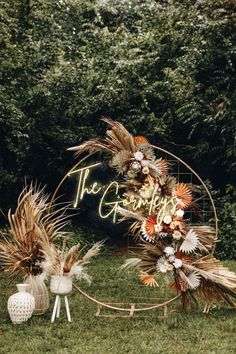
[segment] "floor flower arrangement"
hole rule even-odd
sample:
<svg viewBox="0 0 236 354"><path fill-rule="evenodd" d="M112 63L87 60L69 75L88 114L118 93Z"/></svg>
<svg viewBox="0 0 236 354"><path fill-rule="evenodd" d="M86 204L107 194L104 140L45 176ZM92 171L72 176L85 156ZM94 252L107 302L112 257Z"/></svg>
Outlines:
<svg viewBox="0 0 236 354"><path fill-rule="evenodd" d="M72 291L72 280L80 280L84 279L91 283L91 278L86 270L86 265L90 262L91 258L97 255L103 246L103 242L97 242L84 253L85 249L79 243L67 249L66 242L69 237L69 233L65 229L69 222L68 205L54 205L43 189L32 183L24 188L18 199L18 204L14 213L10 209L8 215L9 227L7 231L0 234L0 265L9 276L12 281L22 275L24 283L28 285L29 291L33 296L35 300L34 314L41 315L49 308L49 297L45 280L54 276L65 277L70 280ZM58 242L62 239L62 249L58 246ZM19 308L19 314L24 310ZM20 302L14 306L21 306Z"/></svg>

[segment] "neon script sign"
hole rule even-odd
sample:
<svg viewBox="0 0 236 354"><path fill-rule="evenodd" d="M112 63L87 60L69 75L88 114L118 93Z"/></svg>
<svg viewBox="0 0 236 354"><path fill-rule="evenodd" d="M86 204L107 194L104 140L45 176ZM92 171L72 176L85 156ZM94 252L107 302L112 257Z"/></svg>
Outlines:
<svg viewBox="0 0 236 354"><path fill-rule="evenodd" d="M98 211L101 218L107 218L112 216L113 222L116 222L119 207L128 208L135 211L145 206L147 207L150 215L154 209L158 210L157 219L161 223L166 213L166 209L170 207L175 209L179 203L179 199L175 198L166 199L157 194L157 186L154 190L151 198L143 198L140 196L137 197L133 195L123 194L121 198L118 193L122 190L122 186L116 181L112 181L108 184L104 185L99 185L96 181L90 184L89 180L92 169L101 165L103 163L97 163L76 169L68 173L68 176L74 175L78 175L78 183L76 189L76 195L73 206L76 208L86 195L96 195L101 194L101 196L98 207Z"/></svg>

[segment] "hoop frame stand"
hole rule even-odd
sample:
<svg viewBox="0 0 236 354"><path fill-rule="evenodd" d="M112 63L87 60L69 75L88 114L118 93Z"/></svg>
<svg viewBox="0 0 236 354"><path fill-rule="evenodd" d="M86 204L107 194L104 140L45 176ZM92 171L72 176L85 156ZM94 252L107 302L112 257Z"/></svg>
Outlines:
<svg viewBox="0 0 236 354"><path fill-rule="evenodd" d="M167 317L168 305L181 297L181 294L178 295L162 303L150 304L145 303L145 306L146 307L138 307L144 305L143 303L104 303L94 298L82 290L77 286L73 283L73 288L82 295L89 300L97 305L97 309L96 314L97 317L105 317L114 318L118 317L127 318L133 318L136 313L141 312L157 309L163 308L163 317L166 318ZM218 219L215 205L213 199L209 190L204 182L198 174L187 164L181 159L174 154L166 150L161 148L154 145L150 145L155 149L167 155L172 157L184 166L194 175L204 188L209 199L211 204L214 217L215 225L215 242L217 242L218 236ZM65 181L76 168L90 157L96 154L93 152L86 156L74 165L66 174L60 182L57 187L52 197L49 209L51 208L52 204L56 197L62 185ZM55 317L59 317L60 312L60 308L55 302L53 313ZM120 315L104 314L101 312L105 309L119 313L122 312L126 314ZM211 253L213 256L215 249L215 244ZM68 317L68 311L67 314Z"/></svg>
<svg viewBox="0 0 236 354"><path fill-rule="evenodd" d="M73 288L83 295L84 297L93 302L97 305L96 317L111 318L126 318L141 317L139 316L134 316L134 314L147 311L152 310L163 308L163 318L167 318L168 305L181 297L181 294L178 295L164 302L159 304L155 303L156 304L140 303L104 303L100 301L95 299L80 289L77 285L73 284ZM100 312L104 309L107 309L111 311L129 313L124 315L116 314L103 314ZM141 307L144 306L146 307Z"/></svg>
<svg viewBox="0 0 236 354"><path fill-rule="evenodd" d="M108 305L114 305L121 306L124 308L130 308L130 312L126 315L108 314L100 313L103 312L101 311L106 309L106 307L102 305L98 304L97 305L96 317L109 318L129 318L139 317L144 317L146 316L135 315L137 311L135 310L139 310L139 307L137 306L141 306L141 307L145 305L149 307L152 306L156 305L157 304L139 303L108 303ZM166 304L164 307L163 305L163 314L162 318L167 318L168 308ZM117 312L119 311L117 310L112 310Z"/></svg>

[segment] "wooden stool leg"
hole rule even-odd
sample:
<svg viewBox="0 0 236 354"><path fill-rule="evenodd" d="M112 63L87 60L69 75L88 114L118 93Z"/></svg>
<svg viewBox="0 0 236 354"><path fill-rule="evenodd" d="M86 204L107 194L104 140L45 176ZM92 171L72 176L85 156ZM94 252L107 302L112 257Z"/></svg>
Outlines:
<svg viewBox="0 0 236 354"><path fill-rule="evenodd" d="M55 320L56 314L58 305L59 297L59 295L56 295L54 306L51 320L52 324Z"/></svg>
<svg viewBox="0 0 236 354"><path fill-rule="evenodd" d="M71 322L71 318L69 306L68 299L66 295L65 297L65 304L66 308L67 316L68 321Z"/></svg>
<svg viewBox="0 0 236 354"><path fill-rule="evenodd" d="M60 295L59 298L57 308L57 312L56 316L58 319L60 315L61 301Z"/></svg>

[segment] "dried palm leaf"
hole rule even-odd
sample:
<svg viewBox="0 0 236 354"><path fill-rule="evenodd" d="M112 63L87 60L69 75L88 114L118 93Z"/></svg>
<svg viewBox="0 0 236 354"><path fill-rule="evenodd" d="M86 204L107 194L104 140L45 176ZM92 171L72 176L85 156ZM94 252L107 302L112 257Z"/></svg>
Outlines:
<svg viewBox="0 0 236 354"><path fill-rule="evenodd" d="M102 152L115 153L117 152L117 148L114 148L116 147L110 145L109 142L101 139L99 139L93 138L95 139L91 139L85 142L80 145L72 147L67 149L69 151L75 151L76 157L86 151L89 151L90 153L97 152Z"/></svg>
<svg viewBox="0 0 236 354"><path fill-rule="evenodd" d="M202 277L206 279L208 279L220 284L225 287L228 288L234 289L236 293L236 274L223 265L220 261L210 255L206 255L208 256L203 257L200 259L195 261L192 265L198 270Z"/></svg>
<svg viewBox="0 0 236 354"><path fill-rule="evenodd" d="M156 219L156 215L151 215L150 217L146 218L143 222L141 226L141 234L143 238L149 242L150 242L154 243L156 239L157 234L156 229L157 220Z"/></svg>
<svg viewBox="0 0 236 354"><path fill-rule="evenodd" d="M156 158L155 155L154 149L148 144L144 143L145 144L139 144L138 147L138 151L143 153L142 154L144 155L144 159L147 160L154 162Z"/></svg>
<svg viewBox="0 0 236 354"><path fill-rule="evenodd" d="M236 298L236 293L234 289L230 289L224 288L221 284L212 282L213 281L207 280L202 278L200 286L196 289L194 293L197 297L202 299L203 300L208 304L216 303L219 307L221 302L226 302L233 307L235 307L235 303L231 300Z"/></svg>
<svg viewBox="0 0 236 354"><path fill-rule="evenodd" d="M3 238L0 242L0 260L6 271L10 273L11 276L19 274L21 272L37 275L40 271L38 263L42 256L37 242L40 232L40 230L36 227L47 207L47 198L43 196L43 191L31 185L26 187L20 195L18 201L18 205L14 214L13 215L10 209L8 213L8 218L10 226L8 238Z"/></svg>
<svg viewBox="0 0 236 354"><path fill-rule="evenodd" d="M201 281L200 285L197 289L197 295L202 296L206 301L210 302L214 300L224 300L231 304L233 303L230 297L236 298L236 274L228 269L227 267L223 266L221 262L215 258L209 255L195 261L191 264L185 265L183 266L189 271L196 271L201 277Z"/></svg>
<svg viewBox="0 0 236 354"><path fill-rule="evenodd" d="M187 287L187 288L192 290L198 288L200 284L201 278L198 272L196 271L191 272L189 275L186 275L182 270L178 270L178 272L183 281L186 283Z"/></svg>
<svg viewBox="0 0 236 354"><path fill-rule="evenodd" d="M183 209L184 209L188 208L191 204L192 200L192 193L190 187L184 183L178 183L176 186L176 195L180 200L179 207Z"/></svg>
<svg viewBox="0 0 236 354"><path fill-rule="evenodd" d="M144 244L143 246L142 244L143 250L140 256L141 261L140 266L140 267L142 270L143 271L152 274L156 272L157 268L157 260L162 256L163 252L163 250L156 245L155 246L150 244Z"/></svg>
<svg viewBox="0 0 236 354"><path fill-rule="evenodd" d="M152 287L154 288L159 287L159 286L154 276L149 274L145 272L140 272L139 278L142 283L147 286Z"/></svg>
<svg viewBox="0 0 236 354"><path fill-rule="evenodd" d="M140 221L136 221L134 222L133 222L129 228L128 233L129 235L130 233L135 241L140 241L140 230L141 224L140 226Z"/></svg>
<svg viewBox="0 0 236 354"><path fill-rule="evenodd" d="M127 162L130 158L130 152L125 150L122 150L118 152L113 156L111 161L110 164L119 174L124 174L126 171L127 173Z"/></svg>
<svg viewBox="0 0 236 354"><path fill-rule="evenodd" d="M199 241L198 236L194 230L190 229L185 237L184 241L183 242L180 247L180 251L184 253L190 253L194 251L198 248L199 244Z"/></svg>
<svg viewBox="0 0 236 354"><path fill-rule="evenodd" d="M186 226L186 230L188 231L192 229L198 236L199 242L208 249L210 249L214 246L217 241L216 233L214 228L210 226L205 225L201 226L196 226L192 225L194 226Z"/></svg>
<svg viewBox="0 0 236 354"><path fill-rule="evenodd" d="M158 177L165 175L167 175L169 169L169 165L165 159L159 158L149 165L150 172L153 176Z"/></svg>

